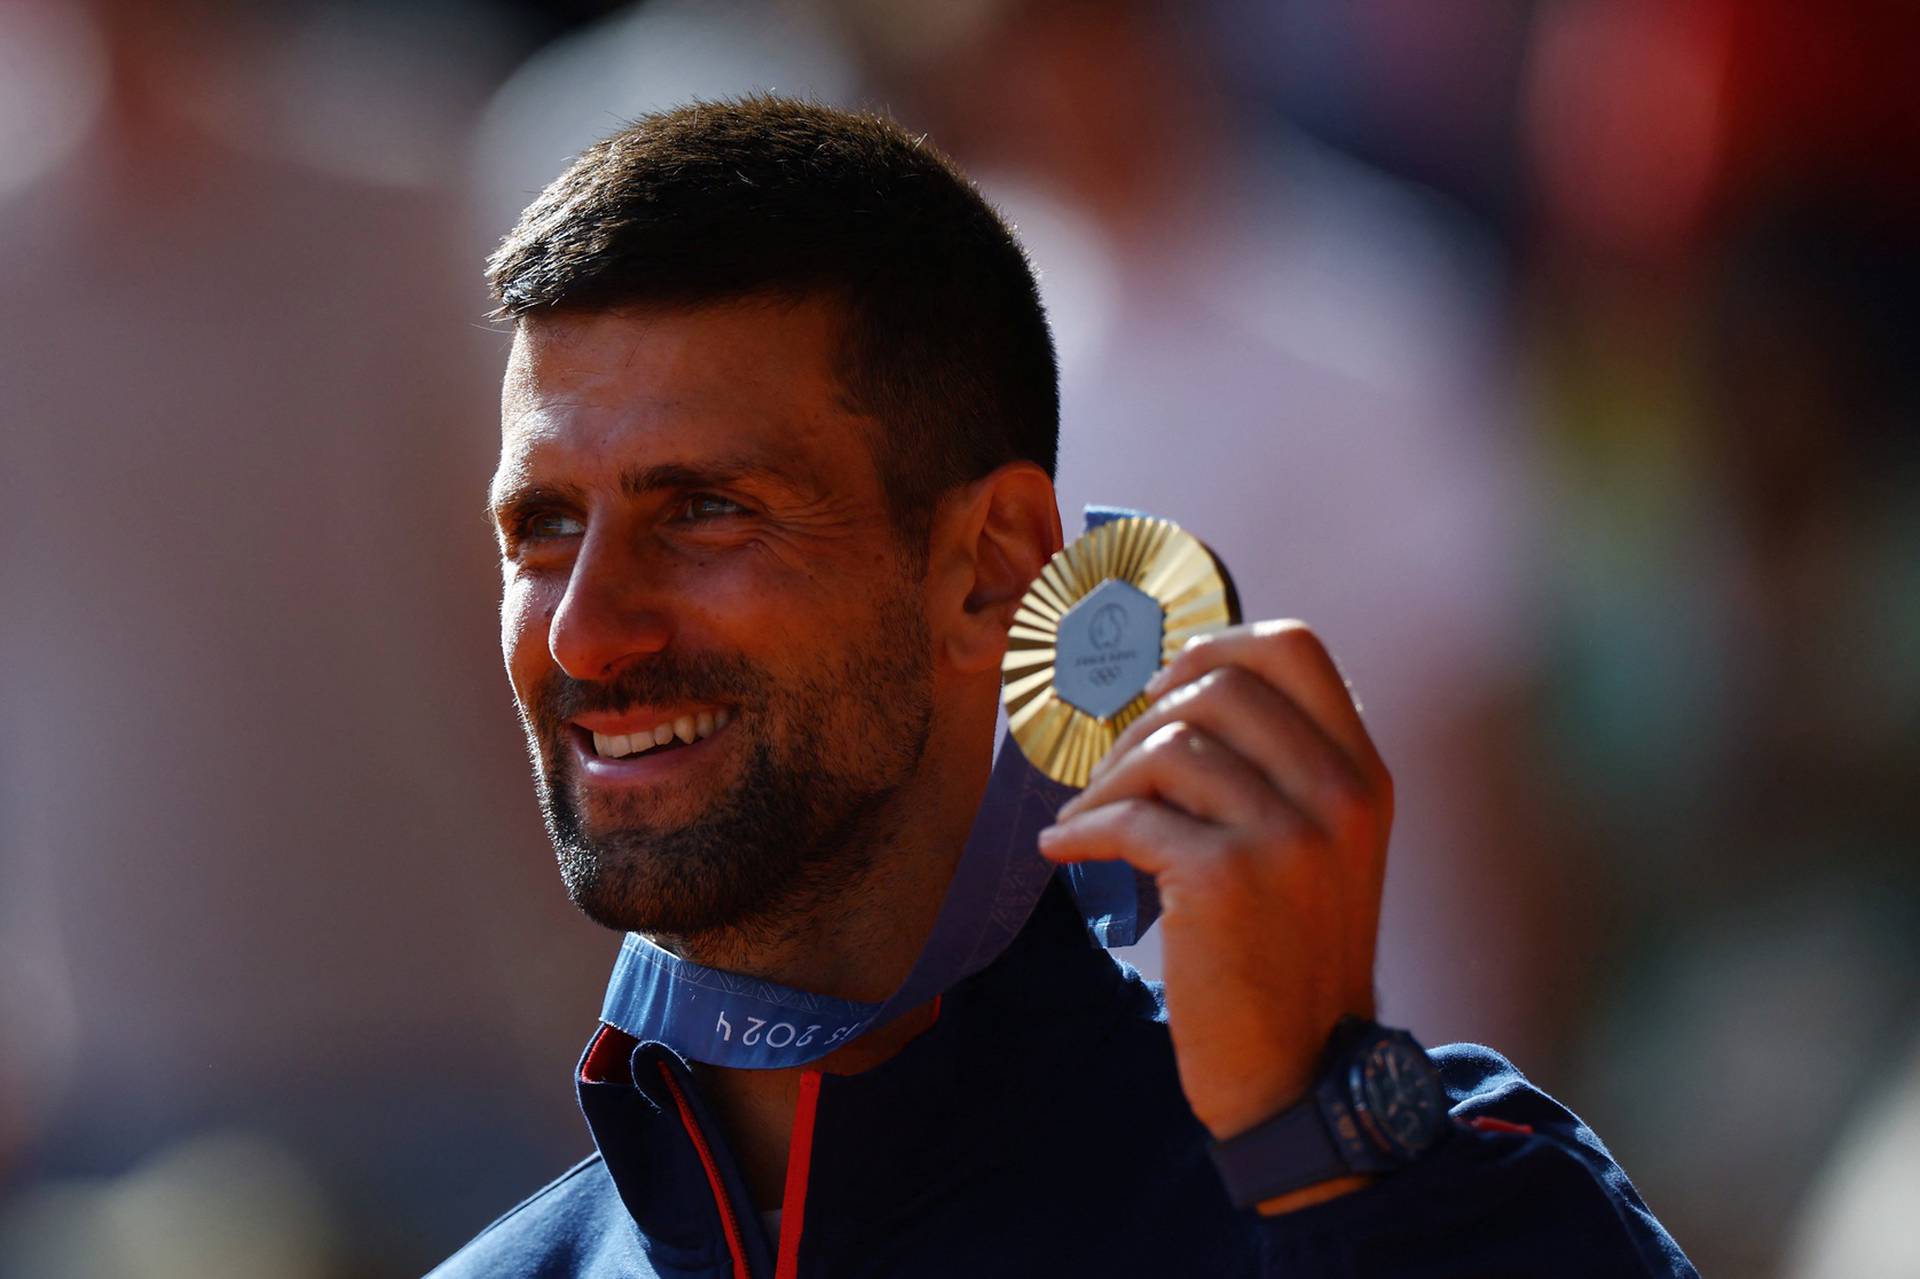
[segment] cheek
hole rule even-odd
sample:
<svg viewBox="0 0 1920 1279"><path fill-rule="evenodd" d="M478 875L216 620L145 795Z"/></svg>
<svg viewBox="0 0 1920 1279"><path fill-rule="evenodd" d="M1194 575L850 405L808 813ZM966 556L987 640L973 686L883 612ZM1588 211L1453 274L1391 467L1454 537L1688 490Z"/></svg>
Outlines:
<svg viewBox="0 0 1920 1279"><path fill-rule="evenodd" d="M695 565L662 586L661 609L671 619L682 642L694 647L710 643L762 655L787 657L820 643L822 635L831 636L858 616L843 599L835 599L815 577L759 555L744 554L727 560L712 560Z"/></svg>
<svg viewBox="0 0 1920 1279"><path fill-rule="evenodd" d="M500 608L501 646L504 663L516 695L524 704L526 691L551 660L548 650L548 626L555 607L534 584L524 581L509 580L504 584Z"/></svg>

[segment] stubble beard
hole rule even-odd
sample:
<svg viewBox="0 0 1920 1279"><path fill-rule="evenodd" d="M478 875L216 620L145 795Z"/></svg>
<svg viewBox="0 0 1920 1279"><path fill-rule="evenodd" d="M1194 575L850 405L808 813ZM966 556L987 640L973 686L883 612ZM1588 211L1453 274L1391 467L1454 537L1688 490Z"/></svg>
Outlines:
<svg viewBox="0 0 1920 1279"><path fill-rule="evenodd" d="M533 757L537 793L568 896L585 915L611 930L641 932L678 950L765 945L789 938L827 907L856 895L903 818L898 801L924 757L932 718L931 667L924 617L913 604L900 599L836 661L810 677L781 681L739 655L659 653L600 685L554 676L522 715ZM639 795L628 797L587 821L580 783L573 777L566 721L587 711L686 701L717 701L737 708L727 731L741 733L746 757L736 777L679 825L662 822Z"/></svg>

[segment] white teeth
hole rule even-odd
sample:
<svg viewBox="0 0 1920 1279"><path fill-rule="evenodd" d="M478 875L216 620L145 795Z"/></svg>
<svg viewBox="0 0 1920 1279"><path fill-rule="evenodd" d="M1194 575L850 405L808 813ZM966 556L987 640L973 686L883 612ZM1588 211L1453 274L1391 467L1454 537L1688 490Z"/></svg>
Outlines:
<svg viewBox="0 0 1920 1279"><path fill-rule="evenodd" d="M595 732L591 734L596 754L604 758L620 758L649 749L654 745L651 735L608 735Z"/></svg>
<svg viewBox="0 0 1920 1279"><path fill-rule="evenodd" d="M606 756L614 758L620 758L632 753L633 749L630 738L622 735L609 735L604 738L604 745L600 747L601 753Z"/></svg>
<svg viewBox="0 0 1920 1279"><path fill-rule="evenodd" d="M668 743L677 738L684 743L691 744L711 735L730 723L731 713L724 709L681 716L670 722L628 735L609 735L596 732L591 733L594 750L599 757L616 759L631 756Z"/></svg>

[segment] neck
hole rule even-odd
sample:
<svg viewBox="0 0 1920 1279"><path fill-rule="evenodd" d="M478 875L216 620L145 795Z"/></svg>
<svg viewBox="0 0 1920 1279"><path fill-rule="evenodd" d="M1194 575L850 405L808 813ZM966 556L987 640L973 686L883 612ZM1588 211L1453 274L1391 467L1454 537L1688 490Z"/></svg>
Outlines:
<svg viewBox="0 0 1920 1279"><path fill-rule="evenodd" d="M675 953L709 967L770 980L792 988L867 1003L881 1003L902 985L920 954L941 907L985 789L991 763L991 708L986 721L943 733L936 724L930 742L950 741L946 750L929 750L915 778L863 832L868 844L859 881L794 911L780 924L670 940ZM811 1067L779 1070L752 1070L696 1064L694 1072L736 1153L757 1209L780 1205L801 1078L811 1068L830 1074L856 1074L886 1061L934 1022L931 1002L843 1046Z"/></svg>
<svg viewBox="0 0 1920 1279"><path fill-rule="evenodd" d="M924 795L904 790L844 835L859 846L845 857L845 864L858 869L846 881L815 888L801 899L784 901L772 912L738 926L691 935L653 936L651 940L685 959L726 972L768 980L790 988L863 1003L880 1003L903 983L936 919L965 841L965 829L956 832Z"/></svg>
<svg viewBox="0 0 1920 1279"><path fill-rule="evenodd" d="M932 930L977 813L991 767L993 720L976 715L965 731L945 731L936 723L918 770L886 802L846 834L859 847L843 860L857 872L740 926L689 935L654 935L649 939L682 958L726 972L768 980L798 990L866 1003L882 1002L903 984Z"/></svg>

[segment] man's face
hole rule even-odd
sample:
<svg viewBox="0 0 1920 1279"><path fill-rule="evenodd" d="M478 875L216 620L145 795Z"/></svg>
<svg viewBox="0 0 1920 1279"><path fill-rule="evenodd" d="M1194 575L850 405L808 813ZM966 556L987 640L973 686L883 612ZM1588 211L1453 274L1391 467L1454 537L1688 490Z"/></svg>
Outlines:
<svg viewBox="0 0 1920 1279"><path fill-rule="evenodd" d="M859 879L864 853L899 815L896 800L922 761L931 715L931 658L918 579L891 523L871 444L873 425L850 411L834 374L838 325L825 302L558 314L519 323L503 388L503 448L491 495L503 558L502 644L535 764L537 788L570 896L592 918L608 927L671 936L772 927Z"/></svg>

